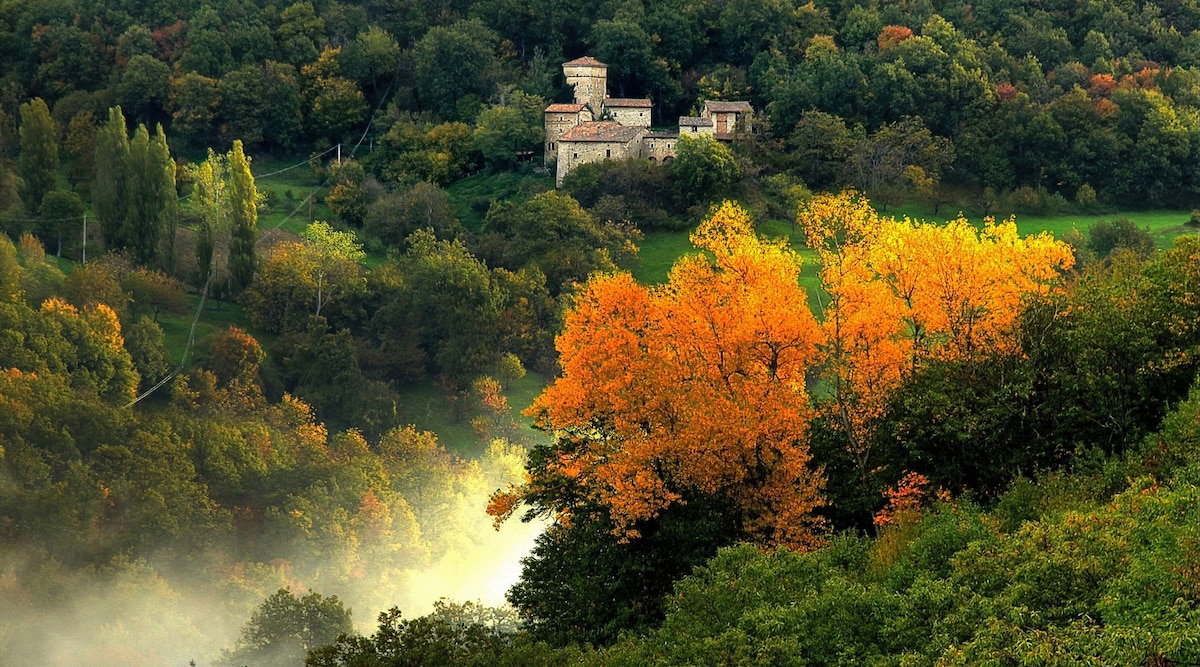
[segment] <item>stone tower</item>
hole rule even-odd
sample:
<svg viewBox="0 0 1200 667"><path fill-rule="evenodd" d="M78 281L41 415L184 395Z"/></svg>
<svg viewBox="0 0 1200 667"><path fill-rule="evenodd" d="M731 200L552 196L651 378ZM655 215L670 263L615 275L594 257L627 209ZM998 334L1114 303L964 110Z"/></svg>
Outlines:
<svg viewBox="0 0 1200 667"><path fill-rule="evenodd" d="M585 56L562 64L566 82L574 88L574 102L581 104L585 104L591 109L594 118L599 118L601 113L606 93L607 65L589 56Z"/></svg>

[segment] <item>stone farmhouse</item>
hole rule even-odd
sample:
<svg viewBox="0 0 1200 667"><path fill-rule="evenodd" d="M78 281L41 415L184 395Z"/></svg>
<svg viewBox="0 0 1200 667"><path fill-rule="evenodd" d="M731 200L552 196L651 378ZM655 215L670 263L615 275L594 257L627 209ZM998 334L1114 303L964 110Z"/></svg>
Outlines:
<svg viewBox="0 0 1200 667"><path fill-rule="evenodd" d="M754 112L747 101L705 101L699 117L680 117L677 131L651 132L652 102L648 99L624 99L607 97L607 66L589 55L562 64L566 81L574 88L574 102L550 104L545 110L545 164L556 164L556 185L561 186L564 177L578 165L609 159L646 158L652 161L669 162L675 157L675 146L681 134L708 135L720 141L731 141L750 132Z"/></svg>

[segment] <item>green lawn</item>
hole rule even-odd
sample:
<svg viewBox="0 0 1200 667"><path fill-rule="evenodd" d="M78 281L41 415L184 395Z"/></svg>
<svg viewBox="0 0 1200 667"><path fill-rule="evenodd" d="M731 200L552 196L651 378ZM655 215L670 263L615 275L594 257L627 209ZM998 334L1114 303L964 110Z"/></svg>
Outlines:
<svg viewBox="0 0 1200 667"><path fill-rule="evenodd" d="M1153 210L1149 211L1122 212L1107 214L1049 216L1017 215L1016 220L1018 231L1023 235L1032 234L1042 231L1050 231L1057 239L1074 229L1085 235L1092 225L1101 220L1112 220L1123 217L1133 221L1138 227L1149 228L1151 234L1160 248L1169 248L1174 238L1186 234L1196 234L1199 230L1183 226L1190 216L1188 211Z"/></svg>
<svg viewBox="0 0 1200 667"><path fill-rule="evenodd" d="M484 219L491 202L514 199L520 201L528 199L537 194L554 188L554 176L511 172L492 173L488 171L484 171L453 183L447 190L456 215L463 226L474 234L482 229Z"/></svg>
<svg viewBox="0 0 1200 667"><path fill-rule="evenodd" d="M313 220L323 220L333 222L336 218L323 202L323 197L326 192L324 179L315 173L301 157L287 159L254 159L252 170L255 174L255 184L259 191L269 193L270 211L259 218L258 225L260 231L282 228L298 234Z"/></svg>
<svg viewBox="0 0 1200 667"><path fill-rule="evenodd" d="M196 325L195 340L199 341L207 336L220 332L232 325L251 331L249 320L240 305L208 299ZM192 324L199 301L199 295L189 295L190 310L187 314L175 315L168 313L161 313L158 322L164 332L164 340L174 363L179 363L185 350ZM255 330L253 334L264 347L268 344L267 335L262 332Z"/></svg>

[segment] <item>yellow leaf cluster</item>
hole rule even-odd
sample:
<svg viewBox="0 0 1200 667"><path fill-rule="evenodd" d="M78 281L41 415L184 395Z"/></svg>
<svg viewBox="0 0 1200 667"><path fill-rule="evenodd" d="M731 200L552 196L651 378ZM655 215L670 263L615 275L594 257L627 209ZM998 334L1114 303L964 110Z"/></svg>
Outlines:
<svg viewBox="0 0 1200 667"><path fill-rule="evenodd" d="M879 217L862 198L853 192L815 197L797 216L822 261L821 279L829 297L823 320L827 376L834 392L838 424L850 435L852 449L862 449L870 426L882 413L886 399L904 377L929 359L959 360L980 354L1015 352L1016 342L1013 332L1024 302L1033 295L1045 293L1074 260L1069 246L1045 234L1021 238L1012 219L1000 223L988 218L981 231L961 217L943 224ZM865 451L857 451L860 467L866 468Z"/></svg>

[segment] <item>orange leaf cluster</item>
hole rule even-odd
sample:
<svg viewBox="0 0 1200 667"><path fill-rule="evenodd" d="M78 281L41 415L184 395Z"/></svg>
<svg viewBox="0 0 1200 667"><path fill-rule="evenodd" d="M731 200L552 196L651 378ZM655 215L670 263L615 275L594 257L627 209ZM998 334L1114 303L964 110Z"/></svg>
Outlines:
<svg viewBox="0 0 1200 667"><path fill-rule="evenodd" d="M713 256L693 255L678 261L665 285L651 289L637 284L627 273L593 277L576 298L558 342L563 375L544 392L529 410L541 427L585 437L586 445L552 463L550 473L574 477L609 510L623 537L637 536L636 523L652 518L690 491L726 496L743 508L747 529L766 543L805 548L816 544L818 523L811 511L821 503L821 476L811 469L806 437L810 414L804 374L814 365L821 333L798 284L799 256L781 245L758 240L744 211L726 202L692 236L693 243Z"/></svg>
<svg viewBox="0 0 1200 667"><path fill-rule="evenodd" d="M889 503L872 520L877 527L902 522L912 518L917 514L929 495L927 490L930 480L920 473L908 472L898 483L896 487L888 488L883 494Z"/></svg>

